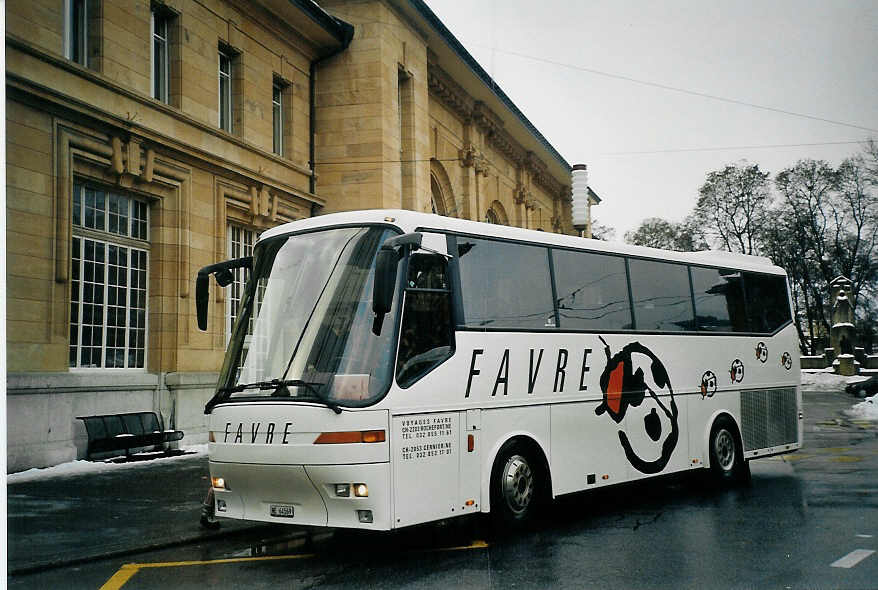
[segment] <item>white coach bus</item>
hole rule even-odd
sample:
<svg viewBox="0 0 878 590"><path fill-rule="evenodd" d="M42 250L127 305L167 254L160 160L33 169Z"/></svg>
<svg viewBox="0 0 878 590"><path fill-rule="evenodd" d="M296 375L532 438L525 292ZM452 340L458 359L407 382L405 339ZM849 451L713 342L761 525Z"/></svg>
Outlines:
<svg viewBox="0 0 878 590"><path fill-rule="evenodd" d="M197 282L199 325L206 328L209 274L228 284L232 267L251 269L215 395L204 409L210 415L209 458L217 516L259 521L385 530L478 512L489 512L510 523L528 519L539 500L671 472L708 468L721 480L732 481L749 475L748 460L798 450L803 437L797 339L784 271L764 258L715 252L679 253L395 210L327 214L267 230L255 244L253 256L203 268Z"/></svg>

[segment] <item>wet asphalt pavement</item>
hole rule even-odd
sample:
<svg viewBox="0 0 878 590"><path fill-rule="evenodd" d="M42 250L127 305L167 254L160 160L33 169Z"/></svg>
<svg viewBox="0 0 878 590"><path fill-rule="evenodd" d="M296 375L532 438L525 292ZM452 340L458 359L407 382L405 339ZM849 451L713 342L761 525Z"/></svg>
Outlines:
<svg viewBox="0 0 878 590"><path fill-rule="evenodd" d="M181 588L369 588L374 587L465 588L878 588L878 554L867 554L878 549L878 423L849 421L839 413L856 401L843 393L805 393L805 448L796 454L752 462L752 481L748 486L717 490L693 473L564 497L555 502L530 530L495 535L483 519L454 521L384 534L325 531L306 538L301 529L286 527L235 528L227 523L221 536L192 537L177 546L8 577L9 588ZM192 533L192 507L155 507L156 518L169 519L164 539L181 537L180 527ZM40 552L40 536L16 528L10 508L10 565L29 548ZM78 542L87 544L105 537L104 525L98 521ZM179 476L200 479L204 465L194 461ZM200 481L187 493L200 502ZM128 535L139 533L122 522L117 529ZM104 500L109 512L116 498L111 494ZM9 487L10 499L18 492L20 484ZM41 532L50 541L52 526Z"/></svg>

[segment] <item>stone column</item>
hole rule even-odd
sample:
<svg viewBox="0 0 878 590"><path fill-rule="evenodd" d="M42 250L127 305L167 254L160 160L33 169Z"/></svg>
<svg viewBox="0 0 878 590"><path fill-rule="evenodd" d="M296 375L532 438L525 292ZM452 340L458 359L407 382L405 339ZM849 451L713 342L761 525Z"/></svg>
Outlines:
<svg viewBox="0 0 878 590"><path fill-rule="evenodd" d="M858 364L855 360L854 355L856 336L854 321L854 311L850 300L851 288L851 283L849 279L839 276L830 283L831 297L833 304L831 317L832 321L830 332L830 343L835 353L837 361L833 363L838 373L844 375L855 375L858 371Z"/></svg>

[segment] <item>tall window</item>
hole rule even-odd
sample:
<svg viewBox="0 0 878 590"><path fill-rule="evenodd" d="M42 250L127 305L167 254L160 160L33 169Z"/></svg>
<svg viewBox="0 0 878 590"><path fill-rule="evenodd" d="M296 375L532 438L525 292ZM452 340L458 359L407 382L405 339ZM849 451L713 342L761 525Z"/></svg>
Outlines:
<svg viewBox="0 0 878 590"><path fill-rule="evenodd" d="M169 59L169 39L168 34L170 17L166 14L153 9L151 15L152 46L151 50L152 64L152 97L165 103L169 103L169 80L170 76Z"/></svg>
<svg viewBox="0 0 878 590"><path fill-rule="evenodd" d="M232 124L232 54L227 50L221 48L218 53L219 59L219 68L218 72L219 88L219 127L227 132L231 133L233 129Z"/></svg>
<svg viewBox="0 0 878 590"><path fill-rule="evenodd" d="M240 304L249 273L243 268L232 269L234 280L229 286L226 311L226 337L231 336L231 330L238 316ZM251 256L253 252L253 248L257 235L255 231L231 224L227 227L228 245L228 255L230 259Z"/></svg>
<svg viewBox="0 0 878 590"><path fill-rule="evenodd" d="M73 196L73 219L69 366L79 368L145 368L147 320L147 297L149 212L147 203L127 196L75 181Z"/></svg>
<svg viewBox="0 0 878 590"><path fill-rule="evenodd" d="M284 115L283 117L283 85L280 81L274 80L272 92L272 113L273 135L273 153L283 156Z"/></svg>
<svg viewBox="0 0 878 590"><path fill-rule="evenodd" d="M87 67L88 10L87 0L65 0L65 57Z"/></svg>

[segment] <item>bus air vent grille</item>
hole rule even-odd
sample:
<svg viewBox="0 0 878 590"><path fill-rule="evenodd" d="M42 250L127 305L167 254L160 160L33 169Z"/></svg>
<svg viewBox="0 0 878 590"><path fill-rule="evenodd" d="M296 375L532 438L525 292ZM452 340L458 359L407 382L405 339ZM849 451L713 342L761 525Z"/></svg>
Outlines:
<svg viewBox="0 0 878 590"><path fill-rule="evenodd" d="M741 391L741 409L743 433L743 440L745 451L749 451L797 442L798 434L796 393L794 388L779 388Z"/></svg>

